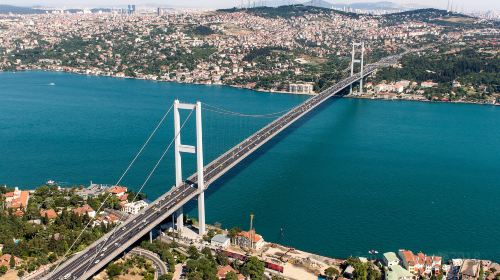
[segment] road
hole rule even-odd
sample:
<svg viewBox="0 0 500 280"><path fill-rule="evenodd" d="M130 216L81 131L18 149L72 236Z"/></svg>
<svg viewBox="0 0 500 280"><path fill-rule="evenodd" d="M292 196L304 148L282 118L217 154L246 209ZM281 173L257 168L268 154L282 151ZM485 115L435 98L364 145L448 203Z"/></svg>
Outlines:
<svg viewBox="0 0 500 280"><path fill-rule="evenodd" d="M136 247L130 251L131 254L136 255L143 256L148 259L151 260L156 268L157 276L160 276L165 274L169 271L166 265L161 259L158 255L152 252L151 251Z"/></svg>
<svg viewBox="0 0 500 280"><path fill-rule="evenodd" d="M89 278L155 227L190 200L198 196L196 173L187 179L182 185L173 188L152 203L135 216L128 219L114 230L92 244L87 249L71 258L61 265L57 270L48 275L45 279L85 279ZM247 157L253 152L300 118L330 98L361 78L359 73L351 77L346 78L331 87L307 100L289 111L281 117L272 122L213 161L204 168L204 179L206 187L226 173L230 169ZM364 76L369 75L379 67L395 64L402 55L396 55L385 58L378 62L365 67Z"/></svg>

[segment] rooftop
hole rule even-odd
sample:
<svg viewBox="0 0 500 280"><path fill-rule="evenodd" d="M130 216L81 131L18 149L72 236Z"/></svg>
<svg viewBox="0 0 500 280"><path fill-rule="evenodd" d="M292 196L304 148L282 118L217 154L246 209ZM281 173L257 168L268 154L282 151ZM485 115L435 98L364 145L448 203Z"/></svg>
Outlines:
<svg viewBox="0 0 500 280"><path fill-rule="evenodd" d="M387 252L383 254L384 258L389 262L399 262L399 259L394 252Z"/></svg>
<svg viewBox="0 0 500 280"><path fill-rule="evenodd" d="M218 234L214 236L211 240L212 242L223 243L229 240L230 240L230 238L223 234Z"/></svg>
<svg viewBox="0 0 500 280"><path fill-rule="evenodd" d="M389 280L399 280L404 278L408 278L409 279L415 277L411 273L399 265L394 265L387 269L386 274L386 279Z"/></svg>

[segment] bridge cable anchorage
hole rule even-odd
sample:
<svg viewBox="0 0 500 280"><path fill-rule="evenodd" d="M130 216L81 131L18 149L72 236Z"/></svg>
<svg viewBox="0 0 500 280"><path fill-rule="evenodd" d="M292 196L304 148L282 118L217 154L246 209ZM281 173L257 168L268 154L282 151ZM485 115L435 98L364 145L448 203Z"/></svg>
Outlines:
<svg viewBox="0 0 500 280"><path fill-rule="evenodd" d="M204 108L204 110L206 110L217 113L231 115L243 117L253 117L257 118L261 117L266 118L273 118L278 117L282 114L287 113L290 109L290 108L281 111L265 114L245 114L233 111L228 110L220 107L203 103L205 106L211 108L211 109Z"/></svg>
<svg viewBox="0 0 500 280"><path fill-rule="evenodd" d="M155 172L159 165L170 149L177 138L179 137L180 133L187 122L191 118L192 113L196 110L192 109L182 124L179 131L173 138L170 142L153 168L150 172L141 186L134 197L131 203L134 203L142 190L149 181L152 176ZM108 246L108 241L110 241L113 237L119 227L114 227L111 232L109 237L99 249L95 254L91 261L88 264L85 270L82 275L83 275L87 272L91 265L102 250L104 248ZM119 222L122 222L123 216L119 218Z"/></svg>
<svg viewBox="0 0 500 280"><path fill-rule="evenodd" d="M119 185L125 176L129 171L149 143L152 138L156 133L159 128L163 123L166 118L173 108L172 104L167 111L162 117L145 142L134 157L125 170L119 178L115 185ZM64 260L80 238L90 224L94 221L95 217L90 219L90 220L85 226L69 248L63 256L61 260ZM105 200L101 204L97 210L98 214L102 208L107 201L111 196L113 194L109 193ZM53 271L55 272L64 261L60 261Z"/></svg>

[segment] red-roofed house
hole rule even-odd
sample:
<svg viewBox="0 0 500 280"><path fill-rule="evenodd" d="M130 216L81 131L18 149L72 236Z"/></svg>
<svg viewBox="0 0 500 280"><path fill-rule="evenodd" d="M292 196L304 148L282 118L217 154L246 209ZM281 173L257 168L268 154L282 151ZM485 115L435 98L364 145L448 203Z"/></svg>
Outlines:
<svg viewBox="0 0 500 280"><path fill-rule="evenodd" d="M90 218L94 218L96 216L96 212L87 204L84 205L84 206L77 208L73 210L75 214L79 215L80 216L85 214L86 212Z"/></svg>
<svg viewBox="0 0 500 280"><path fill-rule="evenodd" d="M238 275L237 276L239 280L244 280L245 278L242 274L238 274L238 272L233 268L229 265L225 265L227 266L219 266L217 271L217 275L218 279L222 279L220 280L226 279L226 276L228 272L233 272Z"/></svg>
<svg viewBox="0 0 500 280"><path fill-rule="evenodd" d="M127 192L127 188L126 187L118 186L113 186L107 191L113 194L118 198L122 196Z"/></svg>
<svg viewBox="0 0 500 280"><path fill-rule="evenodd" d="M49 219L53 219L57 218L57 214L54 209L50 209L46 210L45 209L41 209L40 212L40 216L45 217L47 217Z"/></svg>
<svg viewBox="0 0 500 280"><path fill-rule="evenodd" d="M236 237L236 244L242 247L247 248L252 248L256 250L257 250L261 249L264 244L264 240L261 235L257 234L256 234L255 230L250 230L252 231L245 231L239 232L237 236Z"/></svg>
<svg viewBox="0 0 500 280"><path fill-rule="evenodd" d="M433 273L439 275L442 261L442 258L438 256L427 256L421 252L416 255L414 255L412 251L408 250L400 249L398 254L402 261L404 267L411 273L417 275L425 274L429 275Z"/></svg>
<svg viewBox="0 0 500 280"><path fill-rule="evenodd" d="M118 199L120 200L118 201L124 201L128 202L128 194L123 194L125 195L121 195Z"/></svg>
<svg viewBox="0 0 500 280"><path fill-rule="evenodd" d="M119 222L120 219L115 215L114 214L110 214L105 217L105 218L107 222L111 224L115 224L115 223Z"/></svg>
<svg viewBox="0 0 500 280"><path fill-rule="evenodd" d="M9 254L5 254L1 256L0 257L0 267L3 266L10 267L10 263L11 255ZM14 256L15 264L16 267L20 265L22 261L20 258Z"/></svg>
<svg viewBox="0 0 500 280"><path fill-rule="evenodd" d="M12 192L6 193L5 196L6 207L14 209L21 209L26 210L29 199L29 191L21 191L16 187L14 191Z"/></svg>

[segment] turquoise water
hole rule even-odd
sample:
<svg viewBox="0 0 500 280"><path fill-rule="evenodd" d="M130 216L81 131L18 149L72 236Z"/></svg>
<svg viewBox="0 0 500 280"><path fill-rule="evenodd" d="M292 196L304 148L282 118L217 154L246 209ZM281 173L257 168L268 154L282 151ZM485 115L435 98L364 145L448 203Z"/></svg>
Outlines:
<svg viewBox="0 0 500 280"><path fill-rule="evenodd" d="M206 199L208 222L221 222L224 227L248 227L250 211L255 214L255 227L268 241L277 241L297 248L335 257L366 254L371 248L381 252L403 248L450 257L473 257L500 260L500 107L456 104L443 104L345 99L333 99L292 127L212 186ZM306 97L255 92L230 88L175 84L40 72L0 73L0 184L28 187L38 185L50 179L69 184L86 184L90 182L114 183L157 122L176 97L187 102L199 101L246 113L266 113L284 110L303 101ZM271 120L260 118L235 118L206 111L204 115L205 154L210 159ZM173 134L171 115L148 149L123 182L134 188L140 184ZM145 190L152 199L167 190L175 179L171 152ZM183 133L183 143L193 143L192 125L190 121ZM186 175L194 170L192 157L185 160Z"/></svg>

